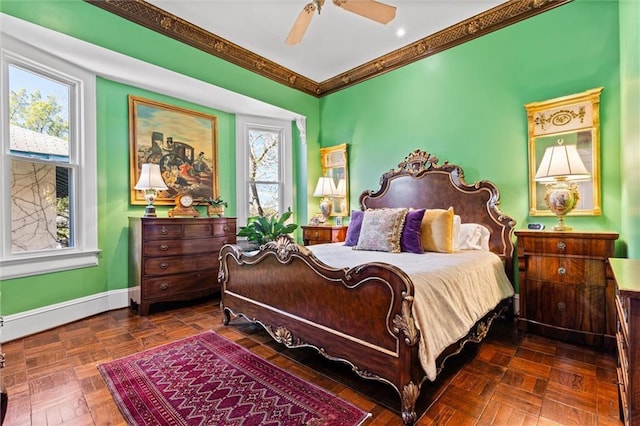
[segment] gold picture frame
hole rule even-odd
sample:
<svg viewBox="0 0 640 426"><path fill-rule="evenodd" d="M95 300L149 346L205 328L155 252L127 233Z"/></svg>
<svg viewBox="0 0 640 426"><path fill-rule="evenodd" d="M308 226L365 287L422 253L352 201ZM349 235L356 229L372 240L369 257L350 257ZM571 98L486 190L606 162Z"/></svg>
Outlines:
<svg viewBox="0 0 640 426"><path fill-rule="evenodd" d="M333 205L330 216L334 216L341 217L350 215L349 204L349 184L347 143L342 144L320 149L322 172L322 176L327 176L332 178L336 187L341 193L332 199Z"/></svg>
<svg viewBox="0 0 640 426"><path fill-rule="evenodd" d="M547 147L560 143L576 145L580 157L591 176L590 180L576 182L580 197L575 207L568 215L602 215L600 191L600 129L599 108L602 86L564 97L526 104L528 123L529 183L530 206L529 215L534 216L555 216L544 200L546 189L545 183L536 182L534 178Z"/></svg>
<svg viewBox="0 0 640 426"><path fill-rule="evenodd" d="M197 112L151 100L129 95L130 169L130 202L134 205L147 204L143 192L133 189L139 178L142 164L147 163L159 164L164 180L169 189L159 192L155 205L173 205L176 196L182 194L190 194L198 204L203 204L205 198L218 198L218 166L217 117L213 115Z"/></svg>

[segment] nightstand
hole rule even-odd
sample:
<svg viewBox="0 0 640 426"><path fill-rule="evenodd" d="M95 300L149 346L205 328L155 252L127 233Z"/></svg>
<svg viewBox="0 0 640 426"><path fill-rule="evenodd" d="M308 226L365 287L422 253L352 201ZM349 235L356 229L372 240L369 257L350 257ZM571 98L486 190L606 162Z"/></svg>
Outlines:
<svg viewBox="0 0 640 426"><path fill-rule="evenodd" d="M625 425L640 425L640 370L638 363L640 359L640 259L610 259L610 261L616 282L616 296L617 328L616 333L618 352L618 361L617 370L620 410L620 417Z"/></svg>
<svg viewBox="0 0 640 426"><path fill-rule="evenodd" d="M303 239L304 245L310 245L328 243L342 242L345 240L348 226L341 226L321 225L317 226L308 225L302 226L303 232Z"/></svg>
<svg viewBox="0 0 640 426"><path fill-rule="evenodd" d="M528 231L516 231L519 274L520 313L519 324L521 329L574 343L612 348L615 344L615 282L607 259L614 256L614 244L619 234L608 232L574 232Z"/></svg>

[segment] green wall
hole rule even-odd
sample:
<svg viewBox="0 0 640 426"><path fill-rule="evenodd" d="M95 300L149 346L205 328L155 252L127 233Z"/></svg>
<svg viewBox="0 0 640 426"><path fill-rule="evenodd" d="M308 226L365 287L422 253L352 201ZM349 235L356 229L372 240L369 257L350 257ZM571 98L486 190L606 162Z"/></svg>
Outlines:
<svg viewBox="0 0 640 426"><path fill-rule="evenodd" d="M235 116L104 79L98 79L97 86L98 208L100 257L98 267L3 281L1 315L9 315L53 304L127 287L127 219L129 215L142 216L143 206L129 206L129 148L127 95L132 94L218 115L220 192L230 203L228 214L235 214ZM296 177L293 208L302 224L306 220L308 204L316 201L307 199L306 186L306 166L309 155L315 162L318 154L319 103L316 98L286 87L125 20L80 0L34 0L26 1L1 0L0 12L31 22L151 63L225 88L300 114L307 117L307 146L294 146L294 170ZM158 207L159 215L166 215L167 207ZM299 139L295 136L294 143L300 145Z"/></svg>
<svg viewBox="0 0 640 426"><path fill-rule="evenodd" d="M622 206L624 213L622 220L622 231L628 243L628 258L640 259L640 191L637 186L640 180L640 115L640 1L620 1L620 37L621 99L621 163L623 181L621 190Z"/></svg>
<svg viewBox="0 0 640 426"><path fill-rule="evenodd" d="M603 215L598 217L570 217L567 222L577 230L605 230L620 231L620 107L618 28L618 3L577 0L566 5L321 99L321 145L330 145L345 142L350 144L350 181L351 207L355 209L362 190L378 188L380 175L401 161L414 149L420 148L439 158L459 165L464 169L467 183L486 178L495 182L501 190L501 210L515 218L520 229L530 222L540 222L550 226L558 220L551 217L528 217L528 175L527 120L524 104L567 95L600 86L604 87L601 99L601 158Z"/></svg>

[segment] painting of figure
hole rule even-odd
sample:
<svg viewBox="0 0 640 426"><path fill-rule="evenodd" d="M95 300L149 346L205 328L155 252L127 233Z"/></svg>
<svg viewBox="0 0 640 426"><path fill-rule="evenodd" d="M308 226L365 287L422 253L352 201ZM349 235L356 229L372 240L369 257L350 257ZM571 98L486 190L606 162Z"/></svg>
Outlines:
<svg viewBox="0 0 640 426"><path fill-rule="evenodd" d="M131 204L146 204L143 194L133 189L139 177L142 164L147 163L159 164L162 176L169 189L159 192L155 205L172 205L177 195L187 193L193 196L198 203L209 197L216 198L218 194L217 137L217 117L211 115L129 95L130 142L130 170Z"/></svg>

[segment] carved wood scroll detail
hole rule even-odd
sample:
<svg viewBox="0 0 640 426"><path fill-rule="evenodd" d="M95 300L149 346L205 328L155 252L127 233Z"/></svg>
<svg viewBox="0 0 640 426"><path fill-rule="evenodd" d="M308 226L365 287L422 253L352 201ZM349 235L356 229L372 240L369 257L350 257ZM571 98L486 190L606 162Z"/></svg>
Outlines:
<svg viewBox="0 0 640 426"><path fill-rule="evenodd" d="M304 247L297 244L290 235L280 235L275 241L271 241L266 243L261 249L269 249L274 251L279 261L283 263L287 262L291 258L292 254L297 253L310 254L309 250Z"/></svg>
<svg viewBox="0 0 640 426"><path fill-rule="evenodd" d="M410 346L416 345L420 337L420 332L416 326L412 314L413 296L407 296L407 292L403 292L402 309L401 316L400 314L396 314L393 320L394 327L393 332L399 335L401 331L405 336L405 343Z"/></svg>

